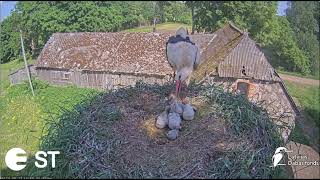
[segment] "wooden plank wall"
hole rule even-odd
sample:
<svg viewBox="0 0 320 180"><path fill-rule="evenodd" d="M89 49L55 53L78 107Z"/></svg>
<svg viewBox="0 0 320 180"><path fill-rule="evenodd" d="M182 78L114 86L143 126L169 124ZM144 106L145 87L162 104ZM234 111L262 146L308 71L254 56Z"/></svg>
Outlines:
<svg viewBox="0 0 320 180"><path fill-rule="evenodd" d="M58 85L68 85L73 84L80 87L92 88L104 90L117 89L126 86L134 86L138 81L142 81L149 84L153 84L157 83L161 85L172 80L170 76L163 77L138 75L129 74L113 73L94 71L74 71L53 69L36 69L38 78L46 81L51 84Z"/></svg>

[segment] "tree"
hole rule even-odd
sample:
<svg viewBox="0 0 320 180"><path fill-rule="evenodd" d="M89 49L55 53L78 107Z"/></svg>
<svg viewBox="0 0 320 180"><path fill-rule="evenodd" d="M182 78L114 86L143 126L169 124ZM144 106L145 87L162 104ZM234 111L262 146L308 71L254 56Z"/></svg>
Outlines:
<svg viewBox="0 0 320 180"><path fill-rule="evenodd" d="M155 1L155 6L156 4L155 11L155 15L160 17L160 22L165 22L165 15L164 11L165 7L170 5L172 3L169 1Z"/></svg>
<svg viewBox="0 0 320 180"><path fill-rule="evenodd" d="M291 28L292 28L297 39L298 44L300 48L304 51L310 61L312 74L317 75L319 74L319 57L320 59L319 52L319 2L307 1L303 2L296 1L292 2L287 10L287 18L290 23Z"/></svg>
<svg viewBox="0 0 320 180"><path fill-rule="evenodd" d="M172 22L177 22L181 23L190 24L191 22L191 14L188 8L185 4L186 3L178 2L171 2L171 4L170 5L165 7L164 9L164 13L165 21Z"/></svg>
<svg viewBox="0 0 320 180"><path fill-rule="evenodd" d="M5 63L18 57L19 57L21 48L20 47L19 27L19 16L15 11L12 15L6 18L1 22L0 27L1 30L0 35L0 55L1 63Z"/></svg>
<svg viewBox="0 0 320 180"><path fill-rule="evenodd" d="M270 43L265 45L269 48L277 55L276 58L280 60L279 65L290 71L296 72L300 72L304 74L309 74L310 72L310 64L308 59L304 52L300 49L297 43L297 40L292 29L291 30L290 24L286 18L284 17L277 17L277 18L274 24L273 23L273 28L271 34L271 39Z"/></svg>
<svg viewBox="0 0 320 180"><path fill-rule="evenodd" d="M195 9L202 9L195 14L194 19L195 29L198 31L203 31L212 32L223 26L228 21L232 21L237 26L248 31L249 31L251 37L263 46L264 49L273 52L271 62L277 62L273 65L281 66L288 70L301 72L305 74L310 73L310 64L306 55L297 44L297 40L288 22L285 18L280 18L276 16L277 8L277 2L269 1L195 1L193 5Z"/></svg>

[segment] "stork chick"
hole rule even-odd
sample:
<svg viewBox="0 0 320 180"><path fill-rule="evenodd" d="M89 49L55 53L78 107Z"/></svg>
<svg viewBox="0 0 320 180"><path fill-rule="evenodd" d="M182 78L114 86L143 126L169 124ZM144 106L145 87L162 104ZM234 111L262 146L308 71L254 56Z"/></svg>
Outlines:
<svg viewBox="0 0 320 180"><path fill-rule="evenodd" d="M178 137L179 133L179 130L174 129L169 131L168 130L167 137L169 140L174 140Z"/></svg>
<svg viewBox="0 0 320 180"><path fill-rule="evenodd" d="M195 111L196 111L194 107L193 107L189 104L185 104L183 108L183 115L182 113L183 120L193 120L195 115Z"/></svg>
<svg viewBox="0 0 320 180"><path fill-rule="evenodd" d="M173 68L175 76L174 78L176 82L176 86L175 91L177 97L179 98L180 94L181 84L185 84L188 86L190 82L191 75L194 69L198 68L197 67L200 63L200 50L198 46L194 43L192 42L188 36L186 29L182 27L177 30L176 35L177 36L171 36L166 44L166 51L167 59L171 67ZM183 101L185 97L182 97Z"/></svg>
<svg viewBox="0 0 320 180"><path fill-rule="evenodd" d="M165 111L161 113L157 118L156 123L156 127L160 129L165 128L168 124L168 113Z"/></svg>
<svg viewBox="0 0 320 180"><path fill-rule="evenodd" d="M168 125L170 129L177 129L177 130L181 129L181 118L179 114L174 112L172 112L168 114Z"/></svg>
<svg viewBox="0 0 320 180"><path fill-rule="evenodd" d="M166 127L168 124L168 114L170 110L170 106L166 106L165 111L163 111L158 117L157 115L156 123L157 124L155 124L157 128L161 129Z"/></svg>

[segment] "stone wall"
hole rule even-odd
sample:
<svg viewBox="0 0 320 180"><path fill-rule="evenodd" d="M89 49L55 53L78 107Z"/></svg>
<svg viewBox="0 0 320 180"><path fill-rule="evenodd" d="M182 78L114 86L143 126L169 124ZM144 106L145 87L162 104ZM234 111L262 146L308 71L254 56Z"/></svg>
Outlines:
<svg viewBox="0 0 320 180"><path fill-rule="evenodd" d="M281 134L285 141L286 141L288 137L293 129L295 125L295 120L297 115L292 103L286 93L286 91L279 82L270 82L254 80L238 79L228 78L210 77L207 81L207 83L219 85L223 86L225 91L230 91L234 93L240 93L238 86L240 82L247 84L247 97L249 101L265 109L274 122L276 124L277 124Z"/></svg>

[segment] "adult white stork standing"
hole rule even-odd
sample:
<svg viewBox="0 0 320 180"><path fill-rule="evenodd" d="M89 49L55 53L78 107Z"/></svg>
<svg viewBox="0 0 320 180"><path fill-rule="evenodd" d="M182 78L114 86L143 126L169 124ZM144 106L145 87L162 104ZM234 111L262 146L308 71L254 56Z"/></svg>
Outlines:
<svg viewBox="0 0 320 180"><path fill-rule="evenodd" d="M195 70L199 64L200 62L200 50L198 46L190 40L190 39L186 30L182 27L177 30L176 35L177 36L171 36L166 44L166 51L167 59L174 71L174 78L176 82L176 95L179 99L180 95L181 84L185 83L188 87L193 70Z"/></svg>

